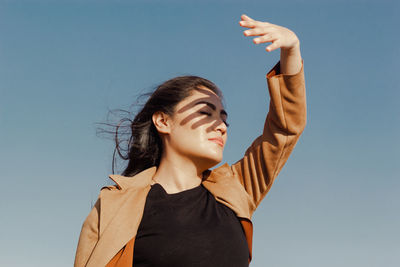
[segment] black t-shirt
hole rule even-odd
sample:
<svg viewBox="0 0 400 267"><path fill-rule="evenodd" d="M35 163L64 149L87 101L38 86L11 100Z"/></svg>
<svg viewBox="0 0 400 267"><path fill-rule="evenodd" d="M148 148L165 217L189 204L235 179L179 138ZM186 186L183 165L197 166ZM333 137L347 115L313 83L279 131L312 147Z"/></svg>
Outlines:
<svg viewBox="0 0 400 267"><path fill-rule="evenodd" d="M230 208L216 201L214 196L201 184L197 187L169 195L159 183L152 185L146 200L143 216L135 240L133 262L133 267L189 267L226 267L248 267L249 250L246 238L238 217Z"/></svg>

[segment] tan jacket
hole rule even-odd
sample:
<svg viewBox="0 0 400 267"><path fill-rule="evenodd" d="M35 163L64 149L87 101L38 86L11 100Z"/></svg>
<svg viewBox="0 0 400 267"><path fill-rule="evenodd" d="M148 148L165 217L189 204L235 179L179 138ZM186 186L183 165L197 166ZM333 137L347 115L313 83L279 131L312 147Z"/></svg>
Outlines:
<svg viewBox="0 0 400 267"><path fill-rule="evenodd" d="M251 219L254 212L265 196L290 155L306 125L306 99L303 60L300 72L293 75L280 74L280 61L276 64L266 76L270 95L270 104L262 135L256 138L246 151L244 157L232 165L225 164L215 169L206 171L202 183L206 189L212 193L217 201L227 206L233 210L241 222L248 243L250 255L249 262L252 256L252 241L253 227ZM117 185L103 187L96 203L84 222L81 231L75 258L75 267L94 267L105 266L132 267L134 240L143 214L146 197L153 183L151 178L156 173L156 167L154 166L139 173L132 177L126 177L119 175L108 175Z"/></svg>

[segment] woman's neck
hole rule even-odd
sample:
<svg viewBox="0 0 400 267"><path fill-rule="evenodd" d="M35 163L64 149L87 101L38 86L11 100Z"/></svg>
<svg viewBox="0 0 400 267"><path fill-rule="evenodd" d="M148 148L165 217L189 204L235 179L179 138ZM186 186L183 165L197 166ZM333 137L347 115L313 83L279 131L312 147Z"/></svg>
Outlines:
<svg viewBox="0 0 400 267"><path fill-rule="evenodd" d="M201 184L203 177L203 171L198 169L198 167L191 161L187 159L176 157L178 158L171 159L171 157L163 157L161 160L156 172L153 178L153 183L157 183L161 184L167 193L171 194L180 192L186 190L191 189Z"/></svg>

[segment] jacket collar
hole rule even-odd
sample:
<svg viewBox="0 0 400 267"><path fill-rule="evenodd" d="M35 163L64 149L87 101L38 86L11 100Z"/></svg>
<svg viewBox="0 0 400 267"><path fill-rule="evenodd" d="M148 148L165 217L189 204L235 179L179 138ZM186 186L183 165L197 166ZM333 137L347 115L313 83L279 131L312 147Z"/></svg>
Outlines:
<svg viewBox="0 0 400 267"><path fill-rule="evenodd" d="M133 176L129 177L116 174L109 174L109 178L114 181L118 189L126 189L134 187L141 188L146 186L152 183L152 179L156 172L157 168L158 167L154 166L144 170ZM216 183L221 177L224 177L224 174L228 174L228 170L229 166L227 162L213 171L209 170L204 171L203 175L203 182L207 181L208 182Z"/></svg>
<svg viewBox="0 0 400 267"><path fill-rule="evenodd" d="M155 173L158 167L154 166L144 170L137 174L131 177L124 176L116 174L111 174L110 173L109 178L114 181L118 189L126 189L134 187L138 187L139 188L144 187L152 182L151 181L151 180Z"/></svg>

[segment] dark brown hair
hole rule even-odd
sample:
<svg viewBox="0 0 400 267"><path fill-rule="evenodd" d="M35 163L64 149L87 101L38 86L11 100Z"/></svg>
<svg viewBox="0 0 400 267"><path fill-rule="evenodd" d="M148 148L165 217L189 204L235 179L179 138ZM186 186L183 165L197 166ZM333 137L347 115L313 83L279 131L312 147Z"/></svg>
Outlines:
<svg viewBox="0 0 400 267"><path fill-rule="evenodd" d="M111 133L114 135L115 145L112 163L112 173L114 173L115 161L116 152L124 160L128 160L128 163L121 175L126 176L132 176L150 167L159 165L163 148L161 139L152 121L152 116L155 112L160 111L172 116L174 113L176 105L191 94L192 90L201 89L199 86L203 86L209 89L219 96L222 100L223 96L221 90L212 82L202 77L187 75L189 76L179 76L166 81L157 86L152 92L143 94L138 97L138 100L143 97L148 97L146 102L132 120L132 113L126 110L118 109L113 111L120 111L129 114L121 119L117 124L107 123L100 123L114 128L113 132L98 128L102 132ZM129 137L126 139L120 137L124 135ZM109 114L114 112L109 110Z"/></svg>

